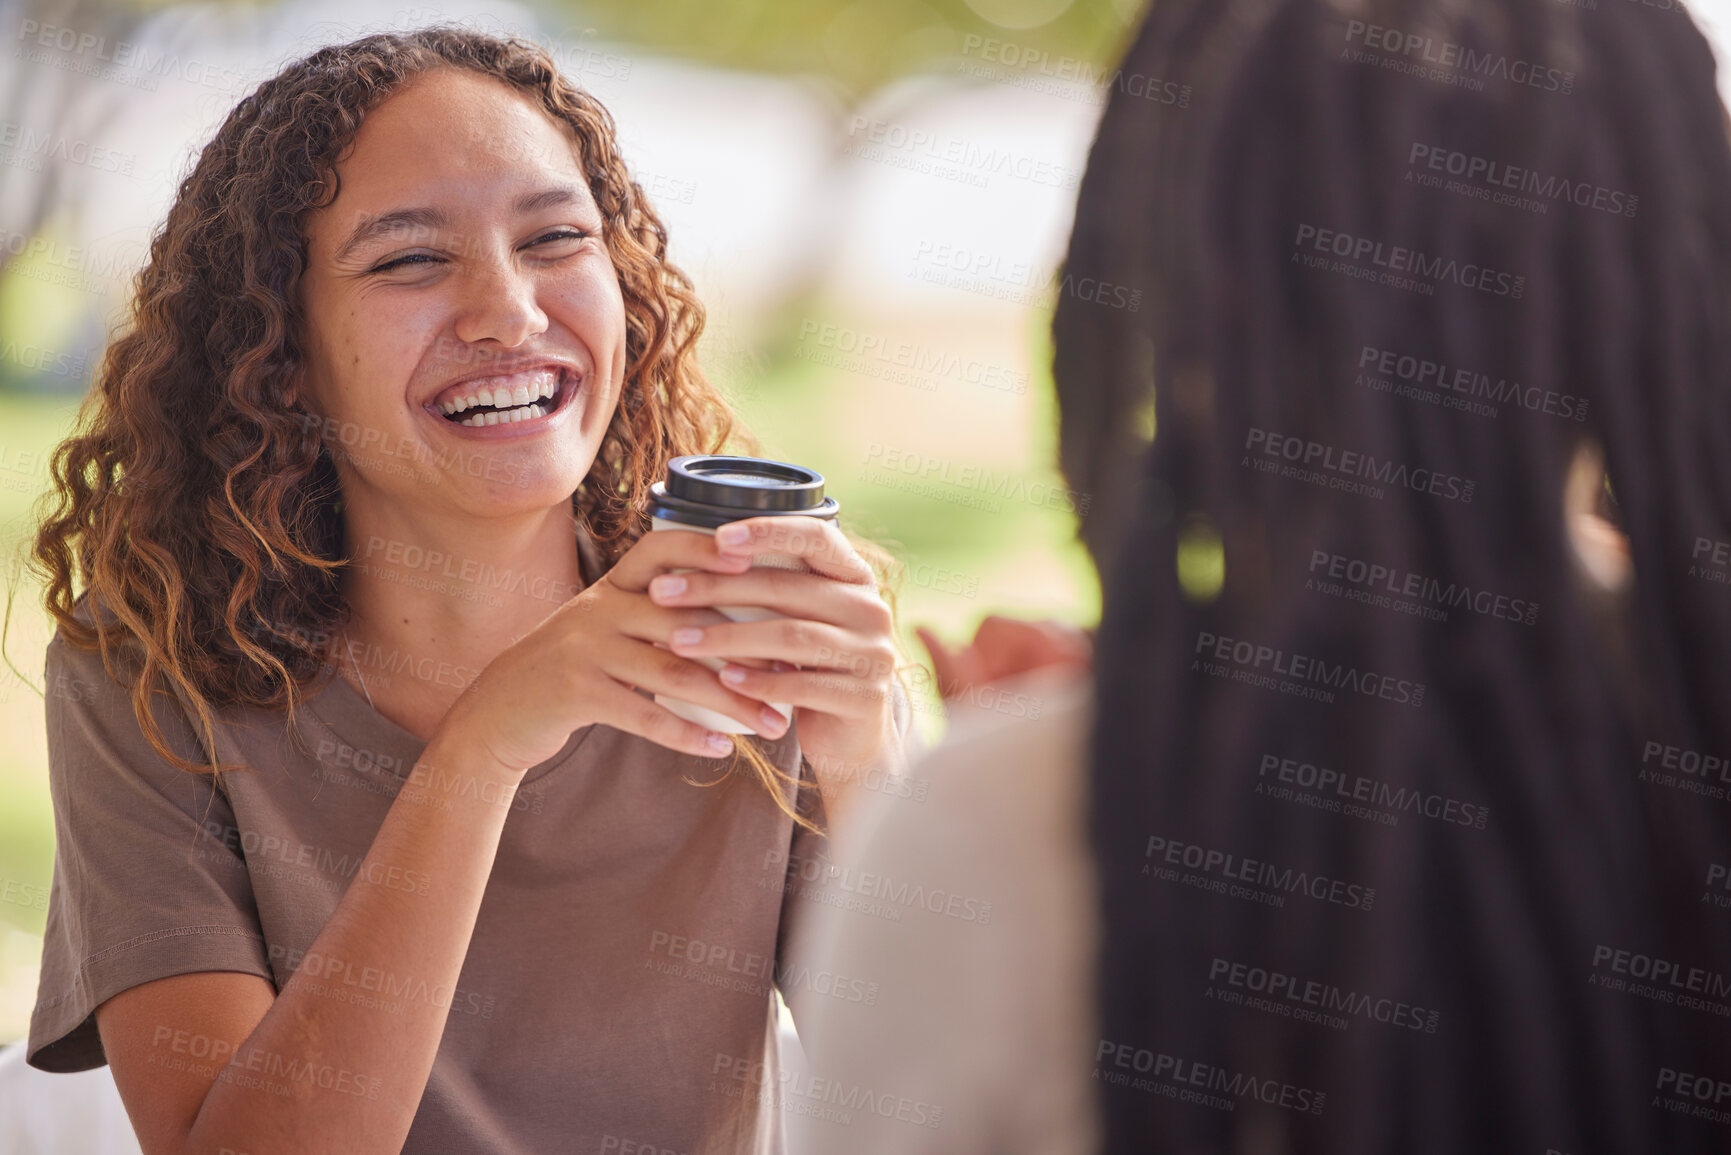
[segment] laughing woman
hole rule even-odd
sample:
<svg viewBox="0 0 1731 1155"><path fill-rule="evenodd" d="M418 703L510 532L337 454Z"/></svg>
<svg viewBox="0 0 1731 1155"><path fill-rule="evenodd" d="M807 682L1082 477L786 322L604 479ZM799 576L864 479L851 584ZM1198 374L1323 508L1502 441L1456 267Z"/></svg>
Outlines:
<svg viewBox="0 0 1731 1155"><path fill-rule="evenodd" d="M648 532L647 493L673 456L724 449L735 425L692 361L702 310L667 258L665 232L618 156L610 117L532 45L447 29L364 39L296 62L237 105L182 184L139 280L130 328L110 349L81 429L55 457L59 497L36 542L58 631L48 652L50 773L59 845L28 1061L53 1072L110 1064L145 1153L777 1151L780 1112L759 1105L776 1083L773 993L811 897L819 826L865 775L898 766L909 724L878 552L814 518L751 518L733 536ZM763 735L740 743L673 716L650 692L699 702ZM711 605L766 605L784 620L729 624ZM811 572L750 566L772 543ZM794 703L794 727L765 707L769 701Z"/></svg>

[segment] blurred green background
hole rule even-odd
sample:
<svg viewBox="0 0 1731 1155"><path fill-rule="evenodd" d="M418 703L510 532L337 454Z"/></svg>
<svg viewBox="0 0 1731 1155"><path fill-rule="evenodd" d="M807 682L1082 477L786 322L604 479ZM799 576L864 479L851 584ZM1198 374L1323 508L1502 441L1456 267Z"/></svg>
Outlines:
<svg viewBox="0 0 1731 1155"><path fill-rule="evenodd" d="M794 83L828 114L834 131L813 171L842 172L844 180L813 184L810 196L850 204L839 220L871 219L877 201L898 203L877 225L917 262L935 249L895 213L921 213L927 198L972 196L1015 217L1015 197L1036 194L1050 201L1047 241L1030 271L1005 272L996 257L943 266L952 295L906 298L849 272L790 275L744 310L710 288L715 260L694 261L694 278L713 316L702 359L770 455L823 469L851 527L885 544L918 575L898 592L906 654L926 660L910 627L924 623L955 644L991 612L1092 624L1098 619L1099 589L1070 514L1035 501L1000 500L992 512L970 507L965 487L936 497L887 484L868 467L886 444L985 469L1027 485L1065 486L1054 466L1056 421L1049 370L1050 293L1039 293L1041 273L1055 266L1097 102L1063 73L1107 66L1118 54L1137 12L1129 0L599 0L588 5L511 8L500 20L532 23L549 37L617 51L640 63L631 98L644 96L646 68L691 66ZM47 628L34 578L20 566L33 531L32 503L46 488L48 454L69 429L110 327L122 317L127 278L111 276L104 292L56 283L66 258L13 242L0 248L0 536L9 568L8 668L0 680L0 886L16 896L46 892L54 851L39 690ZM41 171L24 152L0 152L0 236L87 244L105 205L139 190L84 171ZM997 161L937 177L866 160L849 128L861 110L907 124L927 115L938 137L1040 158L1057 149L1063 187L1034 189ZM0 78L1 113L96 139L124 124L127 100L165 87L98 92L116 106L111 121L89 115L90 95L60 57L45 56ZM982 390L941 371L915 389L892 383L813 334L814 322L852 327L1024 375L1022 390ZM0 902L0 1043L25 1036L46 914L28 900ZM22 19L147 41L184 12L166 4L25 4ZM132 179L153 190L149 221L158 221L173 177L235 94L202 91L161 164L152 170L143 145ZM688 184L663 183L690 202L722 196L731 174L698 168ZM229 20L266 29L294 6L218 5ZM1037 63L980 69L983 39L1004 39ZM929 697L917 719L928 742L941 737L943 713ZM303 38L337 40L312 9L299 19ZM427 23L443 11L383 10L384 22ZM1027 108L1051 111L1053 128L1028 127ZM126 236L135 267L148 232ZM909 113L908 91L940 96ZM677 149L654 158L665 167L681 163ZM670 213L676 259L683 233ZM991 245L963 237L969 254ZM837 233L819 227L808 247ZM634 119L616 106L623 133Z"/></svg>

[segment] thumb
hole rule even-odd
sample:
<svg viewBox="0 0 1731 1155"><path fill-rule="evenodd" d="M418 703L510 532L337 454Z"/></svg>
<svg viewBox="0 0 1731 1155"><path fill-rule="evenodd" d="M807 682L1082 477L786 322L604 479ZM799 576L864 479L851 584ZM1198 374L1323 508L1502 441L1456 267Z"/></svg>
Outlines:
<svg viewBox="0 0 1731 1155"><path fill-rule="evenodd" d="M944 696L947 690L954 685L959 673L959 659L957 654L951 650L929 629L923 626L915 626L915 633L930 656L937 680L940 697Z"/></svg>

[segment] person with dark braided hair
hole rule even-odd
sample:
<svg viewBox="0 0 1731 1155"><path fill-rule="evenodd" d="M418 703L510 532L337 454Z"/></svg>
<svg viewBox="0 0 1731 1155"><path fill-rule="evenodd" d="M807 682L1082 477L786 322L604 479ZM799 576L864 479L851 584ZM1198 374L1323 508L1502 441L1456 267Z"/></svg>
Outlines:
<svg viewBox="0 0 1731 1155"><path fill-rule="evenodd" d="M1674 6L1536 0L1155 0L1114 76L1160 78L1190 91L1182 107L1114 85L1083 179L1064 277L1141 289L1139 311L1061 294L1054 323L1061 462L1071 487L1094 498L1082 530L1106 590L1087 701L1036 671L1000 683L1059 704L1043 718L972 727L911 769L932 791L923 808L880 801L837 844L843 863L995 898L991 929L938 919L915 934L830 915L833 957L886 979L878 1011L827 1007L808 1033L827 1074L943 1103L953 1143L926 1137L897 1150L1309 1155L1676 1155L1731 1150L1731 429L1731 146L1708 43ZM868 1151L849 1128L813 1128L813 1151Z"/></svg>
<svg viewBox="0 0 1731 1155"><path fill-rule="evenodd" d="M1219 84L1187 117L1113 101L1082 190L1068 270L1147 287L1155 305L1144 318L1062 303L1056 325L1066 470L1081 491L1102 487L1093 435L1153 388L1155 436L1122 517L1094 533L1111 587L1100 632L1091 822L1103 912L1097 1064L1107 1152L1681 1153L1731 1150L1731 916L1710 890L1731 860L1731 799L1720 759L1731 750L1731 591L1712 580L1711 548L1731 530L1731 154L1709 46L1686 16L1630 3L1170 0L1155 5L1127 66ZM1217 541L1225 559L1221 585L1186 580L1175 560Z"/></svg>

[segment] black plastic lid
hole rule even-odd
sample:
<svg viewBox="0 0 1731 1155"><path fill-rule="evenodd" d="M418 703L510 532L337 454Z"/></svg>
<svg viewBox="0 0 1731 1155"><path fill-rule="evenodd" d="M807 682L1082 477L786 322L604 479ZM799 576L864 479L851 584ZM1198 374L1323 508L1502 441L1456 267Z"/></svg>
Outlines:
<svg viewBox="0 0 1731 1155"><path fill-rule="evenodd" d="M687 455L672 459L666 480L651 486L650 515L685 524L713 527L744 518L769 515L800 515L831 519L839 513L839 503L832 497L824 497L824 476L816 471L788 463L744 456L710 455Z"/></svg>

